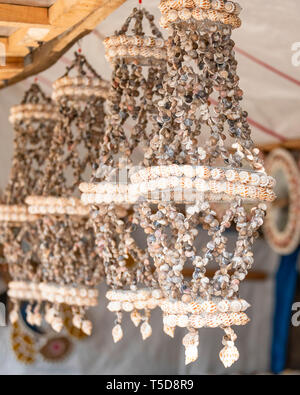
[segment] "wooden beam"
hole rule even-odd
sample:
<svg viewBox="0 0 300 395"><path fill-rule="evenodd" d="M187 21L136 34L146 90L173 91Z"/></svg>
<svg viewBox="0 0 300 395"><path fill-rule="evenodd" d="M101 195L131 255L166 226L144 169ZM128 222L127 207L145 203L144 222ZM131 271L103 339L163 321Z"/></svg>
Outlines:
<svg viewBox="0 0 300 395"><path fill-rule="evenodd" d="M99 0L98 2L100 5L95 11L91 12L88 16L73 27L70 28L65 32L59 36L37 48L30 54L30 64L26 65L23 71L8 81L5 86L11 85L31 76L39 73L50 67L68 50L81 38L88 34L104 19L117 8L127 0ZM26 57L25 59L25 65L26 63Z"/></svg>
<svg viewBox="0 0 300 395"><path fill-rule="evenodd" d="M100 7L104 1L100 0L57 0L54 4L49 10L49 23L52 25L65 27L65 28L73 26L79 22L87 16L93 11Z"/></svg>
<svg viewBox="0 0 300 395"><path fill-rule="evenodd" d="M24 70L24 60L23 58L15 57L7 57L6 60L6 65L4 66L0 66L0 79L5 80L13 77Z"/></svg>
<svg viewBox="0 0 300 395"><path fill-rule="evenodd" d="M17 5L0 3L0 26L19 27L34 26L45 27L49 26L48 8Z"/></svg>
<svg viewBox="0 0 300 395"><path fill-rule="evenodd" d="M283 148L291 150L300 150L300 139L291 139L284 142L278 143L273 143L260 145L259 148L260 150L265 152L269 152L277 148Z"/></svg>

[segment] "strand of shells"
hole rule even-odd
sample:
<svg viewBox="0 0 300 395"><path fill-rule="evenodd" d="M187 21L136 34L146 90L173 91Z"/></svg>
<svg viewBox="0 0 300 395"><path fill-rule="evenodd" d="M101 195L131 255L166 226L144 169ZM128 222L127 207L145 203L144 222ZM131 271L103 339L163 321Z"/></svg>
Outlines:
<svg viewBox="0 0 300 395"><path fill-rule="evenodd" d="M82 193L81 200L84 205L103 204L130 204L135 203L138 198L138 194L135 193L135 189L132 185L122 184L118 184L106 182L102 182L97 184L85 183L81 183L79 188Z"/></svg>
<svg viewBox="0 0 300 395"><path fill-rule="evenodd" d="M37 214L44 215L48 214L53 215L61 215L65 214L75 216L89 216L89 210L83 205L79 199L73 198L64 198L48 197L30 196L26 198L26 203L28 206L28 210L30 214L35 215Z"/></svg>
<svg viewBox="0 0 300 395"><path fill-rule="evenodd" d="M186 303L179 301L173 301L167 300L162 303L161 306L162 311L167 314L179 314L192 313L197 314L204 313L208 313L212 314L217 312L221 313L232 312L236 313L246 311L250 305L244 300L235 299L231 300L225 300L221 298L212 298L212 300L207 301L200 298L195 301L191 303Z"/></svg>
<svg viewBox="0 0 300 395"><path fill-rule="evenodd" d="M164 315L163 321L164 325L170 328L174 328L177 326L183 328L193 328L197 329L202 328L214 328L221 327L219 328L234 326L240 326L245 325L251 321L245 313L241 312L242 313L223 313L205 314L183 315Z"/></svg>
<svg viewBox="0 0 300 395"><path fill-rule="evenodd" d="M3 222L21 223L24 222L33 222L37 220L38 216L31 213L29 211L27 206L17 205L0 205L0 221Z"/></svg>
<svg viewBox="0 0 300 395"><path fill-rule="evenodd" d="M211 9L221 11L225 11L232 14L239 14L242 10L239 4L235 2L231 1L223 0L180 0L176 1L172 0L161 0L159 7L161 13L164 13L171 9L180 10L184 8L190 9L196 7L198 7L202 9L207 10Z"/></svg>
<svg viewBox="0 0 300 395"><path fill-rule="evenodd" d="M160 21L160 25L164 28L168 28L172 24L181 21L187 22L191 20L194 20L198 22L206 22L206 21L223 23L224 24L232 27L233 29L241 27L241 22L240 18L236 15L231 14L226 12L222 12L215 10L211 10L205 11L200 8L196 8L192 10L192 11L186 8L179 11L173 9L169 11L161 17Z"/></svg>
<svg viewBox="0 0 300 395"><path fill-rule="evenodd" d="M16 106L12 107L10 111L10 115L9 119L10 123L14 125L15 123L20 122L26 120L31 121L32 119L41 120L50 120L57 121L58 115L54 109L52 104L38 104L30 103L28 104L23 104Z"/></svg>
<svg viewBox="0 0 300 395"><path fill-rule="evenodd" d="M218 196L220 196L220 200L228 200L236 196L253 201L269 202L273 202L276 197L273 189L261 187L249 186L240 183L236 183L217 181L214 180L206 181L198 177L194 177L193 179L185 177L170 177L166 178L160 178L146 182L142 182L137 184L133 184L131 188L131 194L136 197L140 194L146 195L148 201L157 201L157 195L159 195L161 191L168 191L172 192L173 190L183 192L185 202L187 200L186 191L194 192L194 196L194 200L189 199L189 202L196 201L198 195L197 192L205 192L205 197L213 195L216 202ZM161 200L164 201L165 197L163 194ZM191 193L190 197L193 196Z"/></svg>
<svg viewBox="0 0 300 395"><path fill-rule="evenodd" d="M203 166L197 166L185 165L181 166L177 165L171 165L167 166L159 166L149 167L140 170L131 176L131 182L135 183L143 181L149 181L157 178L175 176L179 177L184 176L190 178L198 177L202 179L209 179L221 181L222 180L226 180L230 182L240 182L244 184L249 185L274 188L275 184L275 179L263 173L244 170L238 171L240 170Z"/></svg>

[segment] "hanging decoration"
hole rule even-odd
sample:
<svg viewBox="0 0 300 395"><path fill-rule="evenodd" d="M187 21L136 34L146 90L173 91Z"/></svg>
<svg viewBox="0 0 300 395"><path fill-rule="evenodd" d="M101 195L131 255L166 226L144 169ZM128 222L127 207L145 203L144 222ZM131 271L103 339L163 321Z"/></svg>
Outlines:
<svg viewBox="0 0 300 395"><path fill-rule="evenodd" d="M27 364L34 364L41 357L48 362L59 362L66 358L70 353L72 349L72 343L68 336L55 336L52 330L42 325L37 326L28 322L27 317L28 317L26 303L23 302L20 306L19 313L19 319L12 326L10 339L12 349L18 361Z"/></svg>
<svg viewBox="0 0 300 395"><path fill-rule="evenodd" d="M168 69L163 81L164 98L157 102L159 113L157 118L158 132L154 133L145 154L145 168L139 169L130 177L134 188L144 202L139 204L140 223L147 235L148 251L154 262L159 283L165 299L161 304L165 332L172 336L176 326L187 328L188 332L183 339L187 364L198 359L199 327L222 328L225 332L222 343L224 347L220 353L220 359L227 368L240 358L235 343L237 337L231 326L245 324L250 320L245 312L249 304L239 296L239 287L253 264L252 245L263 222L268 203L276 199L273 190L275 182L265 171L257 149L252 140L246 112L241 105L243 93L239 86L233 40L231 36L232 29L240 26L239 5L230 1L188 0L180 1L162 0L160 6L162 14L162 26L168 28ZM196 249L195 242L200 228L208 233L210 240L202 246L201 250ZM237 238L234 250L229 250L226 230L235 226ZM211 204L228 204L224 214L219 220ZM194 269L192 279L186 278L183 273L184 268L191 265ZM207 265L218 266L212 279L206 275ZM209 131L209 137L201 144L201 133L204 128ZM229 136L235 141L231 147L225 142Z"/></svg>
<svg viewBox="0 0 300 395"><path fill-rule="evenodd" d="M269 174L277 180L276 189L277 201L270 205L265 221L264 228L264 234L269 244L273 250L282 255L287 255L295 251L298 246L300 241L300 224L298 220L298 214L300 211L300 173L298 164L293 154L286 150L282 149L276 149L269 154L266 159L266 168Z"/></svg>
<svg viewBox="0 0 300 395"><path fill-rule="evenodd" d="M160 301L162 295L157 285L155 274L153 274L149 255L135 242L134 229L139 221L138 212L134 211L132 205L135 201L135 197L130 187L128 173L134 161L134 154L150 139L154 129L155 119L158 114L154 102L156 97L161 97L162 79L165 71L166 51L165 44L160 32L154 23L154 18L147 10L134 8L132 12L119 32L104 41L107 59L112 62L113 70L111 89L108 101L108 114L106 120L106 131L100 153L100 158L90 183L81 185L82 203L92 205L92 218L95 228L98 254L103 257L107 283L110 289L105 296L109 299L108 309L117 314L116 322L112 332L114 341L118 341L124 336L121 324L123 312L130 312L134 326L140 326L143 339L148 338L152 332L149 322L150 310L156 308ZM152 35L146 35L144 31L144 21L149 22Z"/></svg>
<svg viewBox="0 0 300 395"><path fill-rule="evenodd" d="M14 151L10 178L4 196L4 204L0 206L0 218L2 230L4 256L9 268L9 273L12 279L8 285L8 293L13 303L13 308L10 314L11 321L14 325L18 319L19 302L25 300L39 303L41 299L37 286L41 278L40 263L36 242L38 235L37 221L38 216L30 213L25 203L26 195L34 193L37 189L37 183L44 170L44 164L47 157L53 129L57 121L58 115L55 105L43 92L38 84L34 83L26 92L21 104L12 108L10 120L14 128ZM28 318L40 324L40 316L34 315Z"/></svg>
<svg viewBox="0 0 300 395"><path fill-rule="evenodd" d="M91 175L92 167L99 155L99 141L103 140L104 128L104 106L109 86L94 70L83 55L76 53L74 62L67 70L66 74L54 84L54 91L53 96L57 101L60 113L60 117L53 134L53 138L46 166L45 175L41 180L39 194L28 197L26 201L32 214L39 214L43 217L39 221L40 249L42 276L42 282L39 287L44 298L47 302L45 317L55 331L60 332L64 325L62 311L64 304L71 306L73 315L73 325L90 336L92 329L92 323L85 316L88 307L96 306L98 302L98 291L96 287L103 278L103 268L101 259L96 254L93 228L88 219L88 209L82 205L76 196L75 192L83 178Z"/></svg>

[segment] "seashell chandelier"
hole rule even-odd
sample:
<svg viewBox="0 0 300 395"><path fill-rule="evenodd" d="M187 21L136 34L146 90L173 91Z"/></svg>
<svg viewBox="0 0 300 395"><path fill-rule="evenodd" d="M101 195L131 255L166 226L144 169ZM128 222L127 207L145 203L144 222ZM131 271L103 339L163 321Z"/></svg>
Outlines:
<svg viewBox="0 0 300 395"><path fill-rule="evenodd" d="M60 332L63 327L63 318L61 312L64 305L69 305L72 309L74 326L90 336L92 329L92 323L85 317L87 309L98 304L98 291L96 287L103 277L103 267L102 262L95 252L95 243L93 229L88 219L88 210L80 202L75 193L76 189L85 176L89 177L92 171L92 166L99 154L98 143L103 138L104 130L104 106L109 86L96 72L89 64L83 55L76 53L74 62L67 70L66 74L54 84L53 98L58 102L60 116L53 133L52 142L44 174L40 182L38 195L31 196L26 199L31 214L39 214L42 218L38 221L40 238L39 245L40 249L42 280L39 286L43 299L46 303L46 309L45 318L55 331Z"/></svg>
<svg viewBox="0 0 300 395"><path fill-rule="evenodd" d="M162 311L163 331L172 338L177 327L187 329L182 341L185 351L185 364L198 360L199 328L221 328L224 333L219 357L226 368L238 360L237 336L232 327L245 325L250 321L246 311L251 305L240 296L240 286L254 263L252 246L264 221L268 204L275 200L275 177L281 172L289 190L290 210L284 229L277 229L276 207L272 209L263 231L278 252L289 252L299 240L299 230L292 210L298 210L298 170L293 160L279 149L268 158L266 172L261 154L252 141L247 112L242 108L243 93L239 83L232 30L241 26L241 7L233 1L217 0L161 0L159 8L162 15L159 23L168 33L168 40L164 39L151 14L143 8L134 8L119 31L104 41L106 56L113 69L111 84L103 80L81 53L75 53L74 61L63 76L54 83L52 100L35 84L27 91L21 105L12 108L10 118L15 130L14 154L11 175L0 210L1 242L12 279L9 285L9 294L14 304L10 315L17 349L27 336L18 323L20 303L27 300L26 321L29 325L41 326L43 317L57 333L64 328L70 334L77 331L79 337L92 334L92 323L88 318L88 309L98 304L98 285L104 278L109 288L106 294L108 310L116 316L112 334L115 343L123 339L123 313L129 313L133 324L140 329L143 341L152 335L150 321L151 311L158 307ZM30 343L20 358L32 362L37 351ZM235 245L230 247L228 233L232 229L235 233ZM39 350L51 359L47 346ZM276 190L280 194L282 188L279 184ZM82 194L79 200L78 185Z"/></svg>
<svg viewBox="0 0 300 395"><path fill-rule="evenodd" d="M231 37L232 30L242 24L238 15L241 9L239 5L231 1L187 0L178 1L162 0L160 6L162 14L161 25L169 30L167 45L168 55L167 71L163 80L163 98L157 102L158 110L157 125L145 154L144 167L132 172L131 179L133 192L141 198L136 207L139 213L140 224L147 235L148 252L154 263L157 277L164 299L160 306L163 312L164 331L172 337L176 327L187 328L187 333L183 339L187 364L198 359L199 328L222 328L224 332L220 357L225 367L229 367L240 357L235 343L237 337L231 326L246 325L249 319L245 312L250 304L239 297L239 287L253 265L252 245L263 222L268 203L276 199L273 190L276 181L266 174L259 152L252 140L246 112L242 107L243 92L239 86L237 63L233 49L235 44ZM235 227L236 235L235 249L229 250L227 232L230 227ZM200 230L208 235L209 241L196 248L196 241ZM216 204L226 205L220 219L212 208ZM212 278L207 277L207 265L217 267ZM193 267L192 278L185 276L183 270L188 267ZM203 141L202 133L207 132L208 137Z"/></svg>
<svg viewBox="0 0 300 395"><path fill-rule="evenodd" d="M109 299L108 309L116 314L115 326L112 331L114 342L118 341L123 337L122 322L123 312L129 312L135 326L139 326L144 340L150 336L152 331L149 321L151 310L157 307L161 300L162 293L158 288L156 277L152 270L149 254L141 248L135 239L134 229L139 221L139 214L133 210L134 196L128 183L128 172L134 162L134 151L143 147L150 140L156 125L155 118L158 114L155 104L156 98L161 98L162 79L166 70L165 63L167 54L164 41L160 32L153 22L154 17L144 9L134 8L124 25L114 36L108 38L104 41L107 57L112 62L113 70L111 89L107 102L106 132L100 150L100 161L90 183L81 185L82 203L92 205L92 219L95 229L98 254L103 258L107 283L110 289L105 296ZM150 25L151 35L145 35L146 21ZM131 134L125 133L129 129Z"/></svg>
<svg viewBox="0 0 300 395"><path fill-rule="evenodd" d="M7 262L11 279L8 285L8 294L13 302L13 306L10 316L12 323L16 324L19 318L19 309L21 301L28 301L28 321L33 324L40 324L40 320L33 320L37 317L30 312L34 309L39 308L39 294L37 287L41 277L40 268L40 261L36 241L38 237L37 216L30 213L25 203L26 195L37 192L37 182L43 173L49 147L52 137L52 132L58 117L57 109L51 100L43 92L38 84L34 83L26 92L20 105L12 107L11 111L10 120L14 128L14 149L12 165L9 181L4 196L4 205L0 205L1 236L3 240L5 258Z"/></svg>

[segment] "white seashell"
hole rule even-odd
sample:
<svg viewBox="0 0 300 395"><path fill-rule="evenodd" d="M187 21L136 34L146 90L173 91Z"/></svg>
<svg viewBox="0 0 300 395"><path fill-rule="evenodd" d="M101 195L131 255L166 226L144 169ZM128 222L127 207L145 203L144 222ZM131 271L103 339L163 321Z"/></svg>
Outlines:
<svg viewBox="0 0 300 395"><path fill-rule="evenodd" d="M145 301L138 301L134 302L134 307L139 310L141 310L147 307L147 302Z"/></svg>
<svg viewBox="0 0 300 395"><path fill-rule="evenodd" d="M108 306L107 304L107 309L112 312L116 312L121 310L121 303L116 301L111 301L113 302L109 302Z"/></svg>
<svg viewBox="0 0 300 395"><path fill-rule="evenodd" d="M42 322L42 318L41 314L37 313L33 316L34 325L40 327Z"/></svg>
<svg viewBox="0 0 300 395"><path fill-rule="evenodd" d="M209 328L216 328L220 326L221 322L220 315L212 315L208 314L206 322L206 326ZM223 314L225 314L224 312Z"/></svg>
<svg viewBox="0 0 300 395"><path fill-rule="evenodd" d="M224 300L220 301L222 302L219 302L217 306L218 310L219 311L223 313L228 312L230 308L230 303L228 301Z"/></svg>
<svg viewBox="0 0 300 395"><path fill-rule="evenodd" d="M157 289L152 291L152 296L157 299L160 299L162 296L162 291Z"/></svg>
<svg viewBox="0 0 300 395"><path fill-rule="evenodd" d="M178 13L178 17L182 20L186 21L190 19L192 15L191 11L188 9L187 8L180 10Z"/></svg>
<svg viewBox="0 0 300 395"><path fill-rule="evenodd" d="M122 305L122 309L127 312L131 312L134 308L134 307L133 303L129 302L123 302Z"/></svg>
<svg viewBox="0 0 300 395"><path fill-rule="evenodd" d="M211 5L210 0L195 0L196 7L197 6L198 6L203 9L210 9Z"/></svg>
<svg viewBox="0 0 300 395"><path fill-rule="evenodd" d="M180 327L187 327L189 323L189 317L186 315L179 315L177 319L177 325Z"/></svg>
<svg viewBox="0 0 300 395"><path fill-rule="evenodd" d="M226 346L220 351L219 356L226 369L233 365L239 358L239 354L238 349L234 346Z"/></svg>
<svg viewBox="0 0 300 395"><path fill-rule="evenodd" d="M12 310L9 316L9 317L11 324L15 324L18 320L19 316L17 311L16 310Z"/></svg>
<svg viewBox="0 0 300 395"><path fill-rule="evenodd" d="M148 322L144 322L141 326L141 328L140 329L143 340L145 340L152 335L152 329L149 323Z"/></svg>
<svg viewBox="0 0 300 395"><path fill-rule="evenodd" d="M79 314L75 314L77 315L74 315L72 322L75 328L81 329L82 322L82 318Z"/></svg>
<svg viewBox="0 0 300 395"><path fill-rule="evenodd" d="M252 306L245 300L241 299L242 300L239 300L242 306L241 311L245 311L250 307Z"/></svg>
<svg viewBox="0 0 300 395"><path fill-rule="evenodd" d="M52 322L52 325L51 325L54 331L58 333L61 332L61 331L63 327L63 322L61 318L59 317L55 317Z"/></svg>
<svg viewBox="0 0 300 395"><path fill-rule="evenodd" d="M114 342L116 343L122 339L123 337L123 332L122 328L120 324L117 324L112 330L112 334Z"/></svg>
<svg viewBox="0 0 300 395"><path fill-rule="evenodd" d="M215 313L217 311L217 307L215 303L211 301L205 301L202 305L202 309L207 313Z"/></svg>
<svg viewBox="0 0 300 395"><path fill-rule="evenodd" d="M54 309L52 308L51 308L47 310L45 317L46 322L50 324L51 324L54 318L55 318L55 314L56 314Z"/></svg>
<svg viewBox="0 0 300 395"><path fill-rule="evenodd" d="M192 315L190 318L190 326L194 328L201 328L205 326L206 324L206 320L200 316L198 315Z"/></svg>
<svg viewBox="0 0 300 395"><path fill-rule="evenodd" d="M211 4L212 8L218 11L223 11L224 9L224 1L222 0L212 0Z"/></svg>
<svg viewBox="0 0 300 395"><path fill-rule="evenodd" d="M236 8L235 3L231 2L232 1L227 1L225 4L225 11L229 13L234 13Z"/></svg>
<svg viewBox="0 0 300 395"><path fill-rule="evenodd" d="M233 320L231 314L229 313L220 313L218 316L218 317L220 321L220 326L229 327L233 324Z"/></svg>
<svg viewBox="0 0 300 395"><path fill-rule="evenodd" d="M92 332L93 327L92 322L88 320L84 320L82 323L82 328L81 328L84 333L89 336L93 333Z"/></svg>
<svg viewBox="0 0 300 395"><path fill-rule="evenodd" d="M199 334L197 333L187 333L184 337L182 341L182 344L186 347L193 345L194 346L198 346L199 344Z"/></svg>
<svg viewBox="0 0 300 395"><path fill-rule="evenodd" d="M178 18L178 12L175 10L170 10L167 14L167 20L171 22L175 22Z"/></svg>
<svg viewBox="0 0 300 395"><path fill-rule="evenodd" d="M177 316L175 315L166 315L165 317L164 315L163 321L164 325L166 325L172 327L176 327L177 320Z"/></svg>
<svg viewBox="0 0 300 395"><path fill-rule="evenodd" d="M130 316L133 323L137 328L140 323L142 319L141 315L140 314L137 310L136 310L132 311L132 312Z"/></svg>
<svg viewBox="0 0 300 395"><path fill-rule="evenodd" d="M242 305L240 301L236 300L235 300L231 302L230 308L232 312L240 312L242 308Z"/></svg>
<svg viewBox="0 0 300 395"><path fill-rule="evenodd" d="M164 325L163 330L167 335L173 338L174 338L175 331L175 327L171 327L166 325Z"/></svg>
<svg viewBox="0 0 300 395"><path fill-rule="evenodd" d="M191 363L196 361L198 358L198 350L197 346L187 346L185 349L185 365L187 365Z"/></svg>

